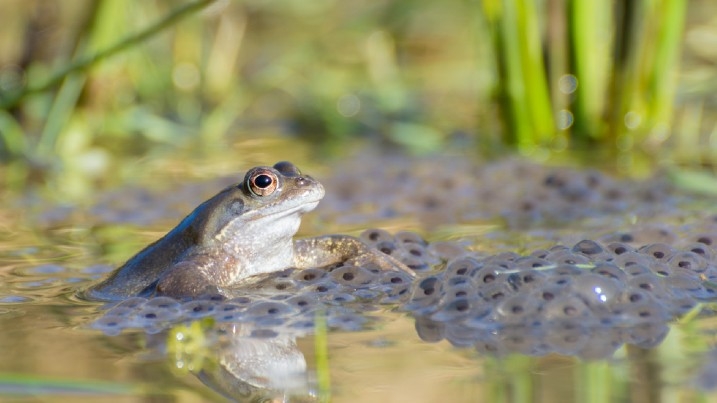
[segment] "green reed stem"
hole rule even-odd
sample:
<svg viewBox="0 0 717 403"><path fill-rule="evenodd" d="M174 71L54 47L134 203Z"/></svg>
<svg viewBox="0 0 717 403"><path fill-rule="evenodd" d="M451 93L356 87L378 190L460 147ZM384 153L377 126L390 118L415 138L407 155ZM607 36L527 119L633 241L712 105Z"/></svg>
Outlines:
<svg viewBox="0 0 717 403"><path fill-rule="evenodd" d="M655 6L655 18L656 34L654 58L650 64L649 81L647 86L648 94L647 100L650 117L649 122L651 129L666 130L671 121L676 80L675 75L684 25L687 0L661 0ZM644 42L650 43L647 37Z"/></svg>
<svg viewBox="0 0 717 403"><path fill-rule="evenodd" d="M588 139L596 139L604 136L603 115L605 84L605 70L608 66L607 41L603 39L607 30L606 23L606 14L610 12L611 6L610 2L595 1L569 0L567 20L569 28L568 34L570 69L577 79L577 87L574 94L575 98L571 109L574 116L574 122L572 132L573 139L584 142Z"/></svg>
<svg viewBox="0 0 717 403"><path fill-rule="evenodd" d="M71 74L83 71L101 61L130 48L152 37L167 28L175 24L179 21L211 4L215 0L197 0L197 1L189 3L178 8L159 21L142 31L128 37L109 47L94 54L80 58L53 75L43 83L36 86L27 86L9 95L0 93L0 109L6 109L14 106L28 96L46 91L57 86L67 77Z"/></svg>

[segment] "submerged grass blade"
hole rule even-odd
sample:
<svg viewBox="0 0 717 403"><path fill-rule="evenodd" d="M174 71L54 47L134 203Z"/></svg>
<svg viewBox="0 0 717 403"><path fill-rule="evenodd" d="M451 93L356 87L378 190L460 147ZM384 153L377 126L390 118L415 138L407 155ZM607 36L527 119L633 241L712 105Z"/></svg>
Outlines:
<svg viewBox="0 0 717 403"><path fill-rule="evenodd" d="M315 317L315 351L317 372L318 396L320 402L331 402L331 386L329 362L328 349L328 326L325 312L318 311Z"/></svg>

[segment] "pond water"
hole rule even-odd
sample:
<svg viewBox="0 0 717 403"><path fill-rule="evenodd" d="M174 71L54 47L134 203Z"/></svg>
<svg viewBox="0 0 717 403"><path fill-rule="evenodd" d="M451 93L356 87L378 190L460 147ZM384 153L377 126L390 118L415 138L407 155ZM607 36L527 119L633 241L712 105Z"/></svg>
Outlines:
<svg viewBox="0 0 717 403"><path fill-rule="evenodd" d="M717 397L717 356L711 302L717 286L717 211L712 200L685 194L659 179L627 181L594 171L550 167L514 159L480 164L465 156L414 158L381 155L376 151L322 165L261 149L235 170L288 158L326 185L328 195L317 210L305 217L300 237L340 232L354 235L403 261L416 272L416 278L378 274L356 267L339 267L328 273L284 273L266 278L260 286L228 302L209 297L190 302L132 299L115 305L83 300L77 294L149 242L160 237L202 200L243 176L239 173L191 180L165 169L161 187L152 176L113 189L99 190L83 203L61 205L30 193L11 195L0 213L0 319L1 323L0 401L215 401L234 400L370 402L501 401L702 401Z"/></svg>

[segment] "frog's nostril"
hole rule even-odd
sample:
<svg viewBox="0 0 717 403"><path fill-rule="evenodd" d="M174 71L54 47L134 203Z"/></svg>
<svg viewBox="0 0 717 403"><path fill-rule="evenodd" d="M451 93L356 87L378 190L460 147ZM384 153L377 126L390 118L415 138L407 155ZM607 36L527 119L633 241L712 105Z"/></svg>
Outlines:
<svg viewBox="0 0 717 403"><path fill-rule="evenodd" d="M310 184L310 180L311 179L301 176L297 178L296 181L297 186L306 186Z"/></svg>

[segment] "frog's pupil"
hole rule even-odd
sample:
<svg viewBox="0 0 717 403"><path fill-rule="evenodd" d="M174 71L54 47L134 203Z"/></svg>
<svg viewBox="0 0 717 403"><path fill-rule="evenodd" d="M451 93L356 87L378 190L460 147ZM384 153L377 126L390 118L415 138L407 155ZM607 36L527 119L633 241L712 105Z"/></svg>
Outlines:
<svg viewBox="0 0 717 403"><path fill-rule="evenodd" d="M263 189L266 188L272 184L272 178L267 175L260 175L258 176L257 176L254 182L256 186Z"/></svg>

